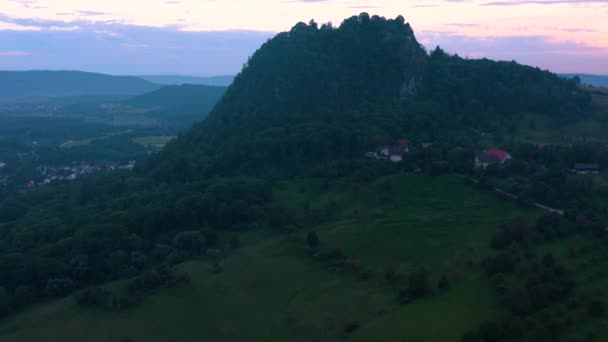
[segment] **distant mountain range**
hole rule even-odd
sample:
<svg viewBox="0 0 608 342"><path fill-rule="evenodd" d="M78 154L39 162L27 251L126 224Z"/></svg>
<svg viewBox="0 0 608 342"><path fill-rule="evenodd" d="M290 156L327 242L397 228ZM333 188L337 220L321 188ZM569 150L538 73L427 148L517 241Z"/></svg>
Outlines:
<svg viewBox="0 0 608 342"><path fill-rule="evenodd" d="M137 76L150 82L158 84L170 85L194 84L198 85L221 86L228 86L234 81L234 76L230 75L209 77L183 76L177 75L149 75L145 76Z"/></svg>
<svg viewBox="0 0 608 342"><path fill-rule="evenodd" d="M608 87L608 75L603 75L581 74L562 74L563 76L572 77L577 76L581 79L582 83L594 86L597 86Z"/></svg>
<svg viewBox="0 0 608 342"><path fill-rule="evenodd" d="M161 86L133 76L115 76L77 71L0 71L0 100L9 100L33 97L57 97L107 94L124 95L137 95L156 90Z"/></svg>

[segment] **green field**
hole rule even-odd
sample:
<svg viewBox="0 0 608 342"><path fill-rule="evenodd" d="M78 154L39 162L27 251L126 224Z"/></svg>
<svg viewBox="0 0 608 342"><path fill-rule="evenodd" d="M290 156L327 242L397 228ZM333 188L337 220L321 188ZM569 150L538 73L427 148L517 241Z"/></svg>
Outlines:
<svg viewBox="0 0 608 342"><path fill-rule="evenodd" d="M174 136L147 136L143 137L140 137L132 139L134 143L139 144L146 147L151 146L161 148L171 141L177 137Z"/></svg>
<svg viewBox="0 0 608 342"><path fill-rule="evenodd" d="M71 140L67 141L59 146L62 149L70 149L75 147L79 147L88 145L95 141L99 140L106 139L117 136L122 135L134 133L134 130L128 130L126 131L103 134L103 135L91 138L79 140Z"/></svg>
<svg viewBox="0 0 608 342"><path fill-rule="evenodd" d="M343 183L327 185L312 181L296 181L278 184L275 192L280 201L293 207L302 225L300 230L288 236L264 230L243 234L244 248L228 251L223 263L225 270L222 274L212 274L210 261L204 259L187 262L179 267L191 274L192 282L179 288L161 290L146 298L141 307L120 312L83 309L76 306L73 298L42 304L0 322L0 340L5 341L256 341L324 341L341 340L364 341L456 341L465 332L502 314L491 287L477 266L466 267L468 261L476 262L489 252L488 239L498 225L516 215L531 217L538 213L519 208L509 202L500 202L491 195L474 189L459 177L449 176L436 178L403 174L380 180L372 184L360 186ZM423 265L430 271L434 288L438 277L456 271L462 275L451 280L450 291L437 293L409 304L399 304L396 287L406 282L409 270ZM369 280L360 280L358 271L339 269L315 260L306 246L305 235L311 230L318 231L322 250L340 249L372 274ZM398 285L390 285L382 276L388 265L396 265L399 276ZM361 327L349 335L343 332L345 325L356 321ZM122 283L113 283L109 287L120 287Z"/></svg>

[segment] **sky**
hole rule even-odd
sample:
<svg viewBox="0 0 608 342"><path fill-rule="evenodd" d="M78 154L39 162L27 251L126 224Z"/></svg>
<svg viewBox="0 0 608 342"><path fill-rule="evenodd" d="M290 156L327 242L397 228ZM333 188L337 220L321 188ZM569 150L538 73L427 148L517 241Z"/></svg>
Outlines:
<svg viewBox="0 0 608 342"><path fill-rule="evenodd" d="M288 30L299 21L307 22L313 19L319 23L331 22L337 25L345 18L364 12L392 18L402 14L413 28L419 41L430 50L438 45L447 51L464 57L512 60L557 72L608 74L608 0L0 0L0 70L62 69L133 75L168 74L211 76L237 73L250 55L264 42L278 32Z"/></svg>

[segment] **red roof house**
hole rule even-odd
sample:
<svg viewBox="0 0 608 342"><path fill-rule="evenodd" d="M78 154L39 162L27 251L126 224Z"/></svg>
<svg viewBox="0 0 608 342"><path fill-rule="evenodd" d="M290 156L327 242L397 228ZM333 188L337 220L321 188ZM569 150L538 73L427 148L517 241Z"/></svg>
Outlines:
<svg viewBox="0 0 608 342"><path fill-rule="evenodd" d="M509 152L504 151L496 148L492 148L478 154L476 158L475 163L476 167L481 168L485 168L491 165L495 164L499 165L503 165L507 162L512 159L512 157Z"/></svg>

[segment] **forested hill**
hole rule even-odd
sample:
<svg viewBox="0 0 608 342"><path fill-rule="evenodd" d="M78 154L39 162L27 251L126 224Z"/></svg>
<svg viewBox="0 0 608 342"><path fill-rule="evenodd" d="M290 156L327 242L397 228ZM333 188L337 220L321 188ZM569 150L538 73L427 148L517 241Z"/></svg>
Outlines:
<svg viewBox="0 0 608 342"><path fill-rule="evenodd" d="M157 89L161 86L136 77L124 76L113 76L101 74L76 71L0 71L0 100L24 98L29 97L50 97L106 94L137 95Z"/></svg>
<svg viewBox="0 0 608 342"><path fill-rule="evenodd" d="M537 112L565 120L578 117L583 114L590 101L589 95L579 90L575 81L563 79L554 74L511 62L496 62L488 60L470 60L447 54L438 48L429 54L417 41L409 24L400 15L395 20L364 14L346 19L340 26L299 23L288 32L281 33L266 43L252 56L207 120L196 126L186 135L167 147L165 152L151 161L150 167L159 178L185 180L215 174L274 171L282 175L286 170L298 172L317 162L352 158L382 143L390 143L405 136L418 140L436 140L442 137L468 136L472 131L501 129L523 112Z"/></svg>
<svg viewBox="0 0 608 342"><path fill-rule="evenodd" d="M150 107L171 109L183 111L209 112L226 91L226 87L199 85L189 85L175 85L165 86L157 90L134 97L124 102L130 105L140 107Z"/></svg>

